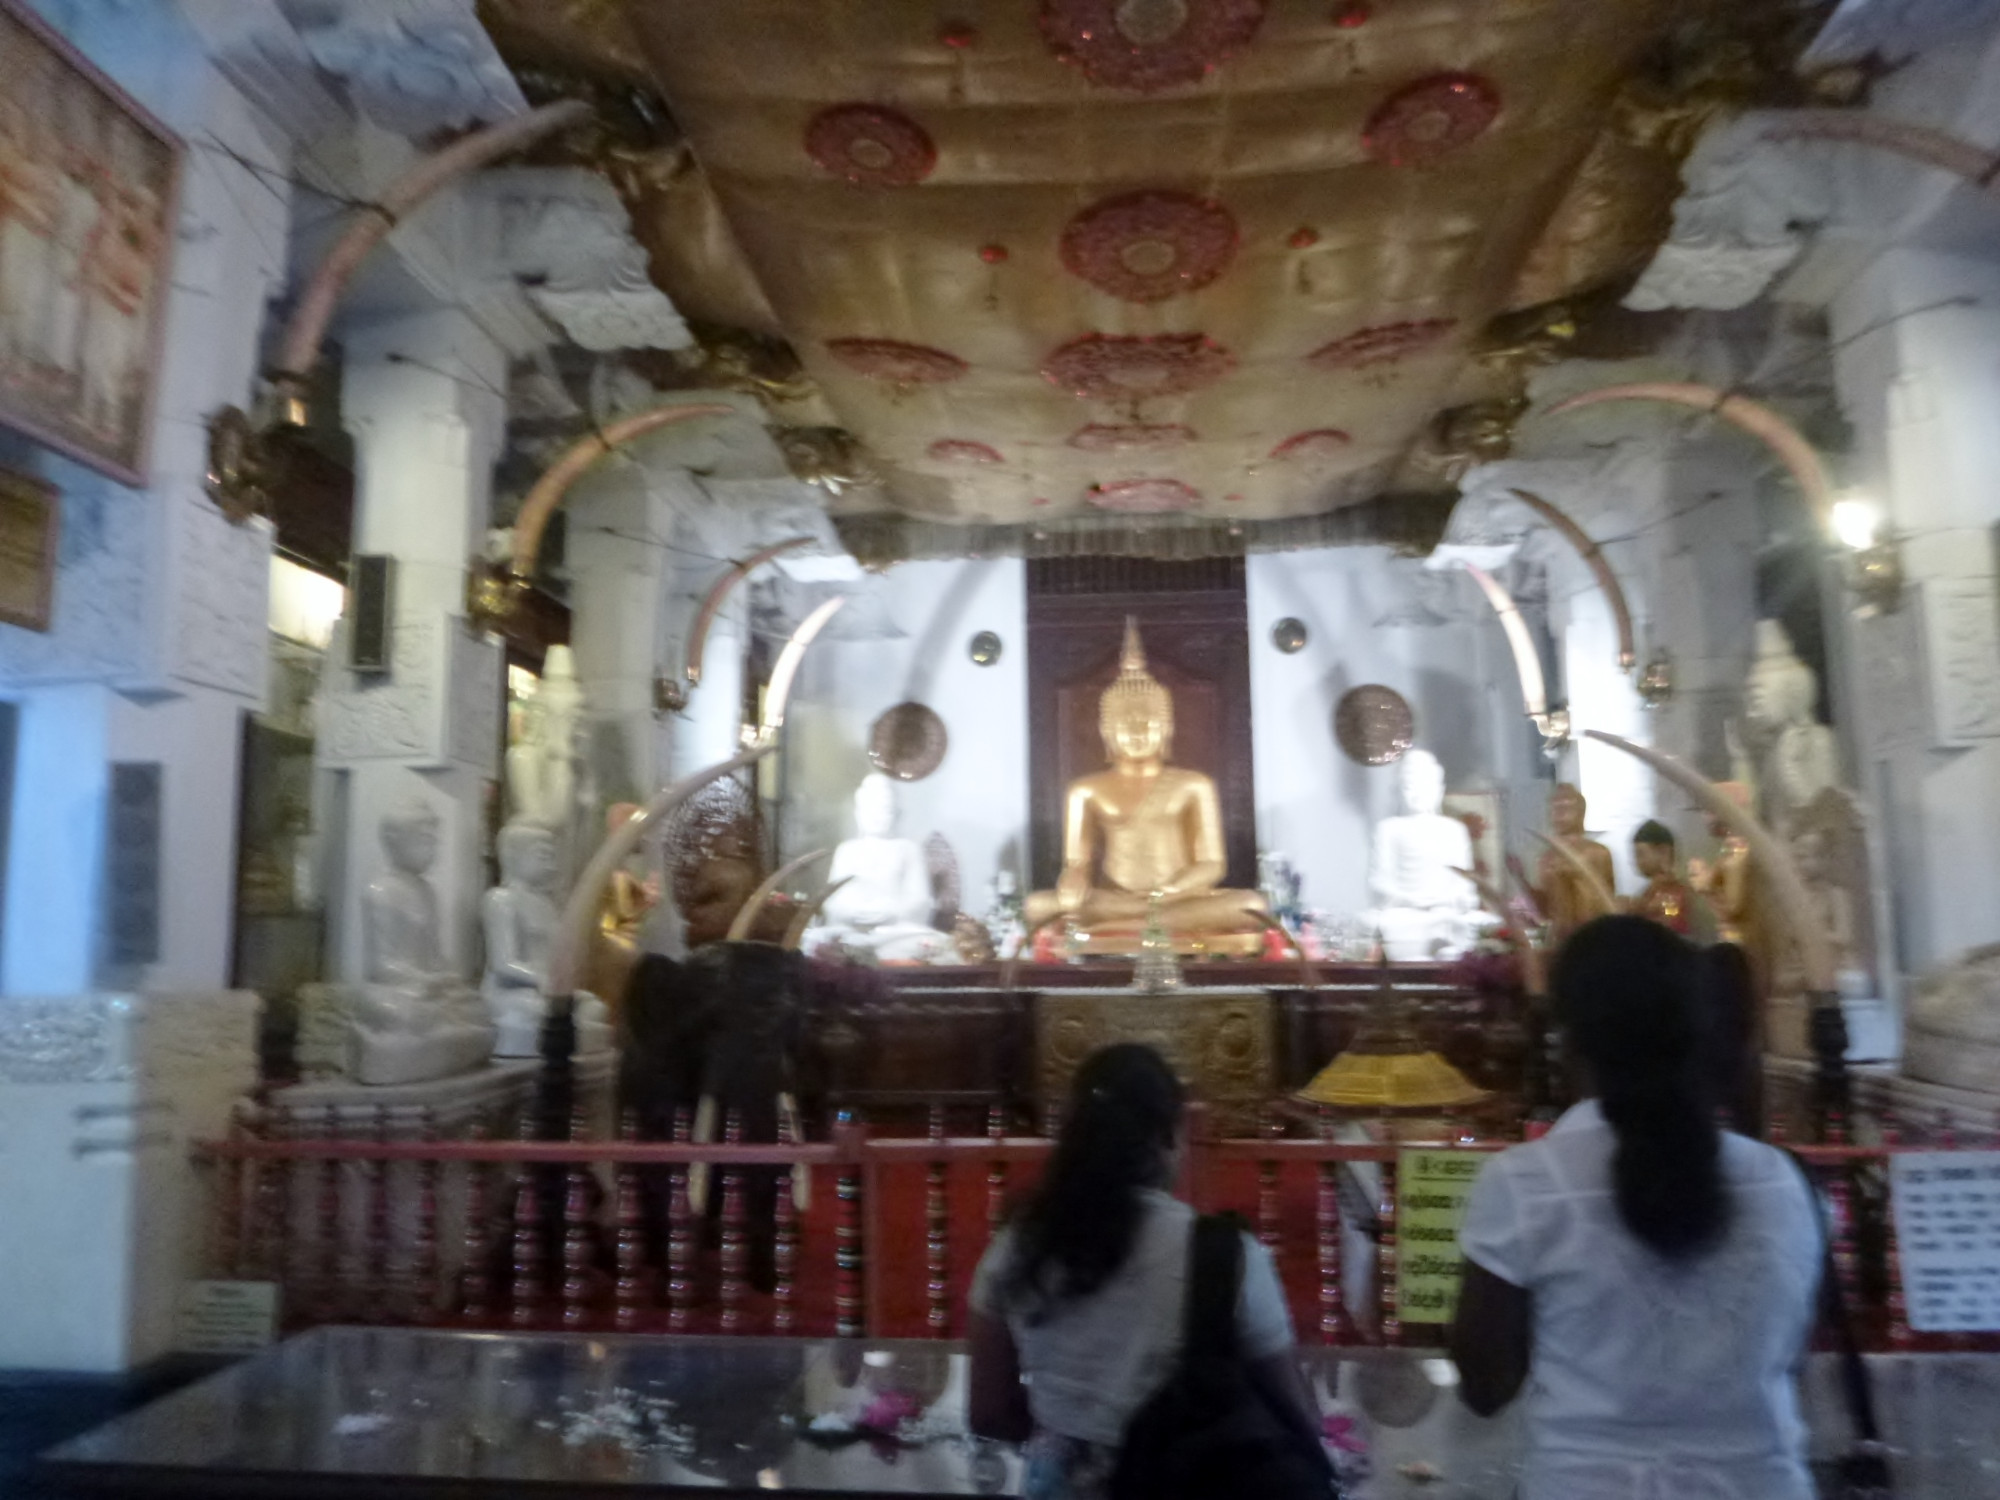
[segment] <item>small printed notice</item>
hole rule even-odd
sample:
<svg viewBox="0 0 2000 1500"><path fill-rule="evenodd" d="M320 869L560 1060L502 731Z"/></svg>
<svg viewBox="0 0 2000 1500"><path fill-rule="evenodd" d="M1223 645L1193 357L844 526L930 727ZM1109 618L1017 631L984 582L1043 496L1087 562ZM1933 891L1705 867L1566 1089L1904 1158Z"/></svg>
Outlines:
<svg viewBox="0 0 2000 1500"><path fill-rule="evenodd" d="M275 1341L278 1323L278 1285L267 1281L199 1280L186 1285L180 1302L177 1347L181 1352L203 1354L250 1354Z"/></svg>
<svg viewBox="0 0 2000 1500"><path fill-rule="evenodd" d="M1924 1332L2000 1331L2000 1150L1899 1154L1891 1158L1894 1219L1909 1326Z"/></svg>
<svg viewBox="0 0 2000 1500"><path fill-rule="evenodd" d="M1399 1154L1397 1193L1397 1310L1403 1323L1449 1324L1455 1315L1462 1271L1458 1234L1473 1182L1488 1158L1484 1153L1406 1149Z"/></svg>

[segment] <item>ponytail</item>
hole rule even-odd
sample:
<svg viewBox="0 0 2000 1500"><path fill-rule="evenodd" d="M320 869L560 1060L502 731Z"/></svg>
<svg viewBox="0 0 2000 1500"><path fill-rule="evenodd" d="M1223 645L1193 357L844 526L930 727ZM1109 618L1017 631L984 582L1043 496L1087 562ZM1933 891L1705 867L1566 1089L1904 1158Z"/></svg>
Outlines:
<svg viewBox="0 0 2000 1500"><path fill-rule="evenodd" d="M1124 1265L1134 1246L1143 1210L1142 1190L1165 1185L1165 1169L1181 1125L1183 1088L1157 1052L1140 1044L1120 1044L1092 1053L1075 1074L1062 1131L1041 1182L1013 1226L1017 1242L1007 1280L1008 1293L1043 1305L1095 1293Z"/></svg>
<svg viewBox="0 0 2000 1500"><path fill-rule="evenodd" d="M1721 1169L1721 1134L1714 1118L1716 1089L1710 1074L1696 951L1665 928L1641 917L1613 915L1592 921L1572 936L1557 957L1552 978L1558 1011L1572 1046L1591 1071L1604 1117L1618 1138L1611 1171L1619 1217L1637 1238L1665 1257L1685 1258L1712 1247L1727 1228L1730 1207Z"/></svg>

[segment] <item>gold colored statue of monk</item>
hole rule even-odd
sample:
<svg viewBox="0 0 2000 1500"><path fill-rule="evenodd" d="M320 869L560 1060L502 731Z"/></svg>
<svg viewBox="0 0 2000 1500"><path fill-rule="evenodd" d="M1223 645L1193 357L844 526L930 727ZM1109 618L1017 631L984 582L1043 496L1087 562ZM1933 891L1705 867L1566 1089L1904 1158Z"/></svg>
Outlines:
<svg viewBox="0 0 2000 1500"><path fill-rule="evenodd" d="M1206 774L1166 764L1173 728L1171 695L1147 670L1136 622L1128 620L1119 674L1100 700L1100 727L1110 768L1072 783L1066 794L1063 868L1055 890L1033 893L1025 905L1030 927L1063 913L1087 935L1086 952L1137 952L1150 898L1159 896L1166 922L1180 950L1254 954L1260 947L1265 902L1258 892L1217 888L1226 868L1219 802L1214 782Z"/></svg>

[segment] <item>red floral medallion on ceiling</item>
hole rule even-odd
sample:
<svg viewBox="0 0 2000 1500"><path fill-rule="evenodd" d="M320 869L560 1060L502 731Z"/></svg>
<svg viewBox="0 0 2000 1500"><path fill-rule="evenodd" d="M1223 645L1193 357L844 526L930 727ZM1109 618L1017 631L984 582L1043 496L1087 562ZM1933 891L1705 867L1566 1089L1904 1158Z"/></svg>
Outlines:
<svg viewBox="0 0 2000 1500"><path fill-rule="evenodd" d="M1325 460L1336 455L1351 443L1351 436L1343 430L1327 428L1300 432L1284 440L1272 449L1270 457L1279 460L1301 460L1308 461Z"/></svg>
<svg viewBox="0 0 2000 1500"><path fill-rule="evenodd" d="M937 161L936 149L928 133L912 119L897 111L876 105L848 104L823 109L808 123L804 149L823 169L857 185L889 187L913 185L929 176Z"/></svg>
<svg viewBox="0 0 2000 1500"><path fill-rule="evenodd" d="M1417 81L1393 94L1376 109L1364 127L1362 143L1370 155L1392 166L1423 165L1449 154L1482 135L1498 115L1502 104L1497 90L1484 79L1469 73L1444 73Z"/></svg>
<svg viewBox="0 0 2000 1500"><path fill-rule="evenodd" d="M825 346L830 355L854 372L881 381L902 385L946 383L960 378L968 371L965 362L948 352L927 346L887 339L850 337L828 340Z"/></svg>
<svg viewBox="0 0 2000 1500"><path fill-rule="evenodd" d="M1086 400L1132 400L1186 393L1214 383L1233 370L1236 360L1229 350L1204 335L1193 333L1144 337L1093 334L1074 339L1054 352L1043 367L1044 378Z"/></svg>
<svg viewBox="0 0 2000 1500"><path fill-rule="evenodd" d="M1162 451L1181 447L1195 439L1195 432L1184 424L1107 424L1091 423L1072 434L1068 440L1070 446L1084 451L1109 452L1142 450Z"/></svg>
<svg viewBox="0 0 2000 1500"><path fill-rule="evenodd" d="M1150 304L1207 285L1224 272L1237 252L1238 230L1232 215L1219 204L1179 192L1143 191L1107 199L1080 212L1069 222L1060 241L1064 267L1100 290L1128 301Z"/></svg>
<svg viewBox="0 0 2000 1500"><path fill-rule="evenodd" d="M1004 462L1002 454L991 446L974 440L956 439L941 439L930 444L927 450L928 456L936 461L976 464L999 464Z"/></svg>
<svg viewBox="0 0 2000 1500"><path fill-rule="evenodd" d="M1088 494L1090 503L1100 509L1129 514L1155 514L1186 510L1200 505L1202 498L1199 492L1177 480L1164 478L1135 478L1092 487Z"/></svg>
<svg viewBox="0 0 2000 1500"><path fill-rule="evenodd" d="M1337 370L1361 369L1394 362L1438 342L1457 325L1453 318L1429 318L1386 323L1361 329L1328 343L1306 357L1308 362L1322 369Z"/></svg>
<svg viewBox="0 0 2000 1500"><path fill-rule="evenodd" d="M1078 66L1092 83L1146 92L1198 82L1249 43L1263 21L1268 0L1043 0L1039 19L1044 39L1059 58Z"/></svg>

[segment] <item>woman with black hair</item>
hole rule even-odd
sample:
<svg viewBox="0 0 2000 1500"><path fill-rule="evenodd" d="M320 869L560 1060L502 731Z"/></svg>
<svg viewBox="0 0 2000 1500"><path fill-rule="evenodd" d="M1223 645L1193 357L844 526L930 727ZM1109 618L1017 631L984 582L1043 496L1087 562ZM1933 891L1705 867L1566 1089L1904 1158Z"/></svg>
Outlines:
<svg viewBox="0 0 2000 1500"><path fill-rule="evenodd" d="M1488 1416L1529 1386L1522 1500L1813 1500L1795 1378L1814 1320L1823 1252L1817 1206L1799 1168L1777 1149L1720 1129L1697 951L1663 927L1639 917L1609 916L1582 927L1558 954L1551 978L1558 1015L1584 1096L1541 1140L1505 1151L1476 1180L1460 1234L1466 1272L1452 1344L1467 1405Z"/></svg>
<svg viewBox="0 0 2000 1500"><path fill-rule="evenodd" d="M1028 1442L1027 1500L1086 1500L1102 1492L1131 1418L1173 1373L1181 1346L1193 1209L1170 1195L1182 1155L1184 1099L1180 1083L1155 1050L1127 1043L1096 1051L1076 1072L1061 1134L1038 1189L994 1240L977 1269L970 1294L970 1427L981 1436ZM1261 1384L1310 1412L1313 1406L1291 1355L1295 1340L1270 1253L1246 1235L1236 1317L1239 1352Z"/></svg>

